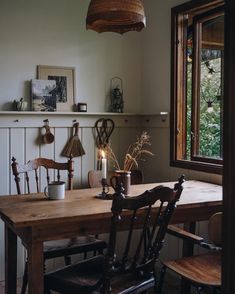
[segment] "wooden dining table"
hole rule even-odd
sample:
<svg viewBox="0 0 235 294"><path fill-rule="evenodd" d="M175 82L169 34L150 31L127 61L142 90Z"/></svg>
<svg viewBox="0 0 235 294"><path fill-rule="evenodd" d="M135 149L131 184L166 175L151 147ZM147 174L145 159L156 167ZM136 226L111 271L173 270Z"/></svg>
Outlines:
<svg viewBox="0 0 235 294"><path fill-rule="evenodd" d="M28 294L42 294L44 290L43 287L43 242L49 240L53 240L77 236L89 233L105 233L109 232L112 200L102 200L94 197L101 192L100 188L66 191L65 200L49 200L41 193L11 196L8 195L0 197L0 216L5 224L5 294L16 294L17 245L17 236L21 239L24 246L26 247L28 255ZM214 184L198 181L186 181L184 184L184 189L171 222L174 223L188 223L193 224L197 221L206 220L214 213L222 210L222 186ZM156 183L136 185L131 186L131 196L139 195L145 191L159 185L163 185L173 187L175 182L166 182L164 183ZM128 211L125 215L128 217ZM125 226L121 229L125 230Z"/></svg>

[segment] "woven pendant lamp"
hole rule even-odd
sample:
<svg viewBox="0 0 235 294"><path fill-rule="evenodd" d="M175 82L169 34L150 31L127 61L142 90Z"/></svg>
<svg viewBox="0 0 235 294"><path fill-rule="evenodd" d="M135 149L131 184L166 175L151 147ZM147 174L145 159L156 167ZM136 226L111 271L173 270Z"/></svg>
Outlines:
<svg viewBox="0 0 235 294"><path fill-rule="evenodd" d="M146 27L146 19L143 5L142 0L91 0L88 10L86 21L86 25L87 29L91 29L99 33L104 32L116 32L122 34L129 31L140 31Z"/></svg>

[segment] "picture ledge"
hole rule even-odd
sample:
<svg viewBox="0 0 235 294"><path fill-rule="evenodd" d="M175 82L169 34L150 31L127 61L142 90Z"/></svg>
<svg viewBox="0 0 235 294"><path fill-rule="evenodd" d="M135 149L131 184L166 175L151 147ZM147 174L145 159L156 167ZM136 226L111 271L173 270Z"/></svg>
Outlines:
<svg viewBox="0 0 235 294"><path fill-rule="evenodd" d="M58 112L49 112L31 111L0 111L0 115L36 115L51 116L49 115L55 116L59 115L68 116L101 116L99 115L106 116L168 116L168 112L152 113L124 113L104 112Z"/></svg>
<svg viewBox="0 0 235 294"><path fill-rule="evenodd" d="M104 117L111 119L115 122L115 127L122 127L127 128L138 127L154 128L152 127L169 128L169 120L168 113L166 114L165 112L152 114L148 113L122 113L100 112L45 112L23 111L0 111L0 121L1 127L8 128L17 128L42 127L43 122L46 120L50 121L50 127L67 127L74 123L75 121L79 121L80 127L93 127L96 121L101 118Z"/></svg>

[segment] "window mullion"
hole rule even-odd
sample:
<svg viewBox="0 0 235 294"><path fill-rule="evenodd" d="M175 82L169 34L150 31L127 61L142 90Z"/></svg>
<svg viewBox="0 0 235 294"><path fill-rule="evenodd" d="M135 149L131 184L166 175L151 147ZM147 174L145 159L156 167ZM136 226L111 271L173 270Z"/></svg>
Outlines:
<svg viewBox="0 0 235 294"><path fill-rule="evenodd" d="M201 73L200 71L200 67L201 37L201 23L195 22L197 23L193 23L193 55L192 78L192 108L191 141L191 158L198 155L199 154L200 142L199 143L200 137L200 83L200 77Z"/></svg>

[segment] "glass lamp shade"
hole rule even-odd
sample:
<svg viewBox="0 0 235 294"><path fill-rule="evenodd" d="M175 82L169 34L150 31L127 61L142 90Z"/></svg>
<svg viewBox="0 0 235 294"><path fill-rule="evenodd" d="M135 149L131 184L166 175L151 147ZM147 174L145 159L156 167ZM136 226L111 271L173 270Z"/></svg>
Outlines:
<svg viewBox="0 0 235 294"><path fill-rule="evenodd" d="M129 31L140 31L146 27L146 19L143 5L142 0L91 0L88 10L86 20L86 25L87 29L91 29L99 33L104 32L116 32L122 34Z"/></svg>

